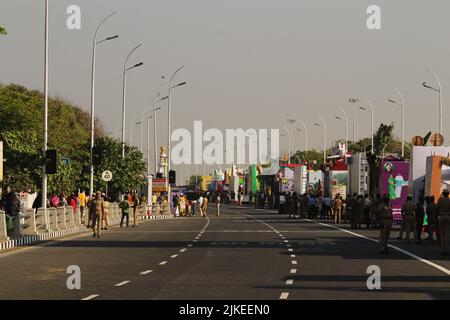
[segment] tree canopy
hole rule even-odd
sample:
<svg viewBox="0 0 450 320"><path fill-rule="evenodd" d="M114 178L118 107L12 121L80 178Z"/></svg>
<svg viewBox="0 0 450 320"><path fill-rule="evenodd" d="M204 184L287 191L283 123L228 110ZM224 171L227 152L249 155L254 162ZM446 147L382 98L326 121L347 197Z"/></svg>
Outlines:
<svg viewBox="0 0 450 320"><path fill-rule="evenodd" d="M29 90L22 86L13 84L7 85L0 84L0 141L4 141L4 179L3 184L18 190L30 190L34 191L40 188L44 158L42 154L43 136L44 96L40 91ZM57 150L59 162L57 174L49 176L48 185L49 192L73 191L78 188L87 190L89 181L89 173L84 170L89 164L90 154L89 150L90 142L90 114L60 98L49 98L48 137L48 148ZM117 180L111 182L111 190L122 191L130 190L140 184L145 164L142 159L143 155L134 148L127 147L125 161L121 156L121 144L117 141L104 137L102 125L97 118L95 129L96 143L100 148L104 159L95 170L95 188L101 188L100 176L102 171L106 167L114 173ZM71 161L61 161L68 158Z"/></svg>

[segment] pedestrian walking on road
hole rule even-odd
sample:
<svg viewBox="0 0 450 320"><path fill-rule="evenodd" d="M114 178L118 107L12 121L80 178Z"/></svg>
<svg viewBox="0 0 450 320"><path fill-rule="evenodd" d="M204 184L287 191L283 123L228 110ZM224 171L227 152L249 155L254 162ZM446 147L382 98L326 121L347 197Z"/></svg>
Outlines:
<svg viewBox="0 0 450 320"><path fill-rule="evenodd" d="M134 222L133 227L136 227L138 224L138 218L139 204L139 200L137 194L135 194L133 198L133 220Z"/></svg>
<svg viewBox="0 0 450 320"><path fill-rule="evenodd" d="M416 243L419 244L421 243L421 239L424 223L425 214L424 201L424 197L420 196L419 198L419 202L417 204L415 212L416 226L416 230L415 230L417 234L416 239Z"/></svg>
<svg viewBox="0 0 450 320"><path fill-rule="evenodd" d="M416 224L415 213L415 208L414 203L411 196L408 196L406 201L403 206L401 210L403 220L399 238L401 241L403 232L406 232L406 237L407 243L410 243L410 235L413 231L414 241L417 242Z"/></svg>
<svg viewBox="0 0 450 320"><path fill-rule="evenodd" d="M449 190L445 189L442 193L443 197L439 199L438 203L439 213L439 226L441 246L441 254L445 255L449 255L448 247L448 243L450 235L450 205Z"/></svg>
<svg viewBox="0 0 450 320"><path fill-rule="evenodd" d="M435 198L436 197L432 196L431 197L427 197L427 208L426 212L428 220L428 240L432 245L433 243L433 235L435 232L438 243L440 241L439 228L439 208L437 204L435 202Z"/></svg>
<svg viewBox="0 0 450 320"><path fill-rule="evenodd" d="M379 211L381 224L380 237L379 241L380 243L380 253L384 254L388 253L388 242L390 234L392 229L393 219L393 212L392 208L390 204L389 196L388 194L383 197L383 200L379 207Z"/></svg>
<svg viewBox="0 0 450 320"><path fill-rule="evenodd" d="M203 211L203 207L202 207L204 199L202 195L200 195L200 197L198 199L198 203L200 214L203 217L204 216Z"/></svg>
<svg viewBox="0 0 450 320"><path fill-rule="evenodd" d="M126 227L130 226L129 225L129 217L130 205L126 198L119 204L119 206L122 211L122 215L120 225L121 229L123 226L123 222L126 217Z"/></svg>
<svg viewBox="0 0 450 320"><path fill-rule="evenodd" d="M370 212L371 204L372 202L368 194L365 194L364 197L364 203L363 201L364 207L363 211L364 213L364 218L367 230L368 229L370 229L371 225Z"/></svg>
<svg viewBox="0 0 450 320"><path fill-rule="evenodd" d="M110 205L109 198L106 197L106 195L104 195L103 208L104 206L103 219L103 230L108 230L110 225Z"/></svg>
<svg viewBox="0 0 450 320"><path fill-rule="evenodd" d="M342 199L340 195L341 194L336 194L335 198L333 202L333 210L334 220L335 224L339 224L341 223L341 219L343 203Z"/></svg>
<svg viewBox="0 0 450 320"><path fill-rule="evenodd" d="M202 212L202 216L205 217L206 217L207 213L208 203L208 198L205 194L205 198L204 196L201 206Z"/></svg>
<svg viewBox="0 0 450 320"><path fill-rule="evenodd" d="M323 199L322 198L321 216L322 219L329 219L331 215L331 210L332 200L331 198L327 193Z"/></svg>
<svg viewBox="0 0 450 320"><path fill-rule="evenodd" d="M81 222L83 224L84 224L85 214L85 210L87 202L87 198L84 190L80 192L78 197L80 206Z"/></svg>
<svg viewBox="0 0 450 320"><path fill-rule="evenodd" d="M103 200L101 196L101 192L97 192L96 195L95 199L91 202L93 209L94 214L92 218L93 218L92 224L93 232L93 236L95 239L96 235L99 239L103 224L104 204Z"/></svg>
<svg viewBox="0 0 450 320"><path fill-rule="evenodd" d="M220 210L221 202L221 198L219 194L217 194L216 200L216 204L217 216L220 216Z"/></svg>
<svg viewBox="0 0 450 320"><path fill-rule="evenodd" d="M292 216L295 220L298 209L298 198L296 193L294 192L289 198L288 210L289 214L288 218L290 219L291 217Z"/></svg>

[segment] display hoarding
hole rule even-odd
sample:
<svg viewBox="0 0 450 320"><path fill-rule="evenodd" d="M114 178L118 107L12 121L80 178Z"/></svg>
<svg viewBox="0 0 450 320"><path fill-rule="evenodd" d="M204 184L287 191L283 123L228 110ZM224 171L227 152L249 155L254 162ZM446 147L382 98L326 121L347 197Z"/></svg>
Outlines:
<svg viewBox="0 0 450 320"><path fill-rule="evenodd" d="M380 190L382 196L388 195L390 200L393 211L394 221L402 220L401 211L403 205L406 201L408 194L410 163L406 161L384 160L382 162L380 178Z"/></svg>

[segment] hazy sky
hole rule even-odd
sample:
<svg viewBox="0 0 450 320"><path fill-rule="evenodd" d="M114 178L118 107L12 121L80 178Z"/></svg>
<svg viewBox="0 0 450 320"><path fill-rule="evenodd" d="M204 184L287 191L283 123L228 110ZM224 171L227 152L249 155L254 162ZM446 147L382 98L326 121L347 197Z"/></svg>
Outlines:
<svg viewBox="0 0 450 320"><path fill-rule="evenodd" d="M450 56L449 21L450 1L363 0L329 1L269 0L50 0L50 68L49 89L51 94L63 97L87 110L90 106L91 43L96 26L107 15L114 11L120 12L103 27L100 38L118 33L121 37L98 47L96 112L109 132L121 127L122 67L128 51L139 42L144 42L129 63L145 62L144 67L131 71L128 77L128 121L131 116L137 120L150 101L160 81L161 74L169 74L182 64L186 66L175 81L188 81L187 86L175 90L173 102L173 127L192 128L194 120L204 120L204 127L227 128L279 128L287 124L285 118L294 116L310 125L310 147L322 148L323 143L322 130L312 126L320 112L328 123L328 140L343 138L345 134L344 123L334 119L340 105L349 112L351 133L352 108L347 98L369 96L374 102L376 124L393 121L400 124L400 108L387 102L388 97L398 99L392 87L397 86L404 94L406 105L406 140L417 134L423 135L429 130L438 131L438 94L421 87L423 80L436 87L434 80L424 69L428 66L440 76L444 95L444 124L450 119L449 105ZM43 60L44 0L0 0L0 25L7 27L9 36L0 38L0 83L12 82L43 90ZM366 8L372 4L380 5L382 12L382 30L369 31L366 26ZM80 5L82 12L82 30L66 29L66 8L72 4ZM369 135L370 114L358 110L356 131L358 138ZM160 138L166 139L166 107L162 104L163 109L159 115ZM294 143L297 148L304 146L304 137L296 131ZM134 143L138 144L139 130L135 125ZM281 149L286 149L287 142L284 138ZM401 134L399 124L394 132ZM444 125L446 138L450 133Z"/></svg>

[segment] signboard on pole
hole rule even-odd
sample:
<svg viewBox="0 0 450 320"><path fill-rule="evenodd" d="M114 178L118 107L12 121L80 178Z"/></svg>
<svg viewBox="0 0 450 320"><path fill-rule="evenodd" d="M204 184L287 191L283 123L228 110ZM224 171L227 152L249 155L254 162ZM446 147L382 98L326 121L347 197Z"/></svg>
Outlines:
<svg viewBox="0 0 450 320"><path fill-rule="evenodd" d="M402 220L401 210L407 198L409 189L409 162L405 161L388 160L386 159L382 161L380 180L380 187L381 195L383 196L387 194L389 197L393 211L394 221Z"/></svg>
<svg viewBox="0 0 450 320"><path fill-rule="evenodd" d="M166 184L166 179L164 178L154 178L152 182L152 191L155 192L165 192L167 191Z"/></svg>
<svg viewBox="0 0 450 320"><path fill-rule="evenodd" d="M105 170L102 174L102 180L106 182L108 182L112 180L112 175L111 171L106 170L106 172Z"/></svg>

